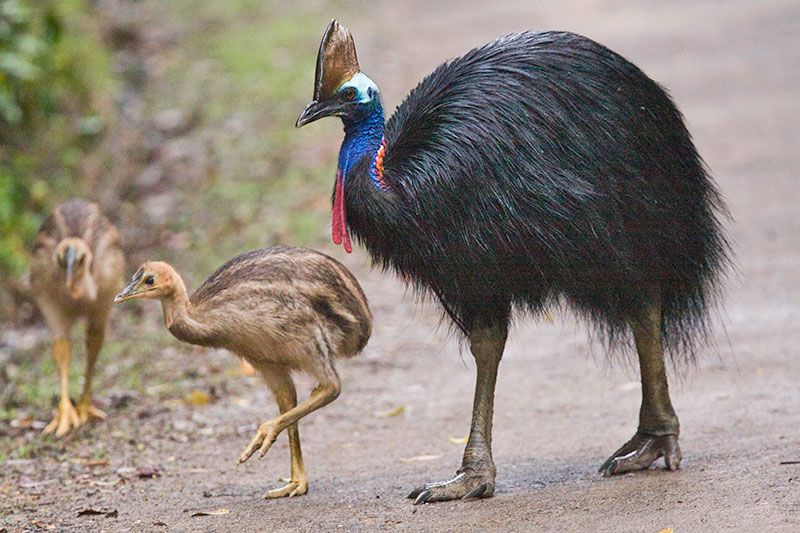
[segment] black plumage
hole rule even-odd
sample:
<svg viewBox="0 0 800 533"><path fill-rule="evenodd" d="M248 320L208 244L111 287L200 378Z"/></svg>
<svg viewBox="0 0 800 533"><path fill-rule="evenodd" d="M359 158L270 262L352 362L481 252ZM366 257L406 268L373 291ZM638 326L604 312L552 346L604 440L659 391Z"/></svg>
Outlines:
<svg viewBox="0 0 800 533"><path fill-rule="evenodd" d="M647 468L661 456L671 471L680 467L679 422L670 401L664 361L665 350L679 360L690 359L708 332L709 316L731 253L720 224L726 215L724 204L692 141L682 117L666 91L623 57L587 38L566 32L522 33L502 37L440 66L413 90L385 125L377 85L360 72L350 32L333 21L324 35L318 59L315 98L298 119L298 127L324 116L341 116L345 126L334 195L333 239L350 250L348 231L366 247L376 264L395 272L423 294L434 294L459 330L467 337L478 368L471 432L457 477L443 483L428 484L410 493L416 502L492 496L496 471L491 454L491 424L496 373L514 311L535 314L563 302L590 322L610 346L632 335L638 354L642 379L642 402L637 433L602 465L601 472L609 475Z"/></svg>
<svg viewBox="0 0 800 533"><path fill-rule="evenodd" d="M626 329L625 319L658 297L663 305L663 336L668 347L686 354L705 327L708 305L713 297L728 248L718 222L724 207L679 113L664 89L619 55L586 38L570 33L528 33L506 36L440 66L411 92L386 125L385 179L389 193L375 189L368 176L369 155L363 158L347 176L346 205L350 230L382 266L394 269L421 289L433 292L455 323L466 332L477 320L507 320L510 304L519 309L537 312L560 296L613 338Z"/></svg>

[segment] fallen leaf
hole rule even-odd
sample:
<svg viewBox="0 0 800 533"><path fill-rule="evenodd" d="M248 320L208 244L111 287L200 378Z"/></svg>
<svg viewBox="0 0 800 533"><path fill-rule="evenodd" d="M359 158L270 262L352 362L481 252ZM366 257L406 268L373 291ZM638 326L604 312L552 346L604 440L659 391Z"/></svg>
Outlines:
<svg viewBox="0 0 800 533"><path fill-rule="evenodd" d="M117 517L117 510L106 511L93 509L91 508L86 508L79 511L77 516L89 516L104 515L108 517Z"/></svg>
<svg viewBox="0 0 800 533"><path fill-rule="evenodd" d="M657 533L673 533L673 528L669 527L668 528L664 528Z"/></svg>
<svg viewBox="0 0 800 533"><path fill-rule="evenodd" d="M91 467L101 466L105 466L109 465L109 459L78 459L78 463L84 466Z"/></svg>
<svg viewBox="0 0 800 533"><path fill-rule="evenodd" d="M239 370L242 375L247 376L256 376L256 370L248 362L243 359L240 360Z"/></svg>
<svg viewBox="0 0 800 533"><path fill-rule="evenodd" d="M416 456L409 458L401 458L400 461L406 463L429 461L437 459L443 456L439 454L437 455L422 455Z"/></svg>
<svg viewBox="0 0 800 533"><path fill-rule="evenodd" d="M184 398L185 402L190 405L199 406L207 404L211 401L211 396L207 392L200 390L193 390L187 394Z"/></svg>
<svg viewBox="0 0 800 533"><path fill-rule="evenodd" d="M151 479L156 478L161 476L161 472L157 467L149 465L145 465L147 466L142 466L137 469L137 476L140 478L147 478Z"/></svg>
<svg viewBox="0 0 800 533"><path fill-rule="evenodd" d="M468 436L466 436L459 438L449 436L448 439L451 443L456 444L466 444L468 441Z"/></svg>
<svg viewBox="0 0 800 533"><path fill-rule="evenodd" d="M405 412L405 407L401 405L389 410L376 412L374 416L384 418L397 416Z"/></svg>
<svg viewBox="0 0 800 533"><path fill-rule="evenodd" d="M191 514L192 517L207 516L217 516L229 514L231 510L224 508L220 508L213 511L198 511Z"/></svg>

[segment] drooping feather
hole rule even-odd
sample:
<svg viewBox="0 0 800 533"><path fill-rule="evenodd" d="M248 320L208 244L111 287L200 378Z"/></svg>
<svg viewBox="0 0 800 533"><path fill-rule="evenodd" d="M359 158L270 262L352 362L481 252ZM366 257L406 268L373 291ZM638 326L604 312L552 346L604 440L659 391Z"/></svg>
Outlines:
<svg viewBox="0 0 800 533"><path fill-rule="evenodd" d="M691 355L696 341L704 335L709 311L730 251L719 224L725 207L693 144L682 117L663 88L622 57L585 37L563 32L526 32L503 37L440 66L414 89L386 124L383 159L384 188L378 188L369 176L377 155L367 151L346 170L344 195L348 227L381 267L393 269L417 288L435 295L458 327L467 333L476 323L508 320L511 309L535 312L561 298L614 341L646 306L659 300L663 310L662 328L666 345L674 355Z"/></svg>

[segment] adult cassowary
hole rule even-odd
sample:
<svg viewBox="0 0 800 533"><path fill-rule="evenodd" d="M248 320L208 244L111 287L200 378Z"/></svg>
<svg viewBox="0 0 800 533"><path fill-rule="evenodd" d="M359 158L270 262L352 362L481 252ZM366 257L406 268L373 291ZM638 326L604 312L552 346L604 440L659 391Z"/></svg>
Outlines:
<svg viewBox="0 0 800 533"><path fill-rule="evenodd" d="M606 476L647 468L662 455L670 471L680 467L679 423L669 398L664 351L681 361L690 358L707 332L707 316L729 251L719 223L725 208L692 142L681 115L662 88L626 59L585 37L563 32L526 32L505 36L441 65L410 93L386 124L377 85L360 71L352 35L334 20L323 36L317 63L314 98L296 122L299 127L325 116L341 116L345 130L333 196L333 241L351 252L350 233L365 246L376 263L394 271L422 292L434 294L457 327L467 336L478 369L471 428L461 467L453 480L421 486L408 496L419 502L492 496L496 471L490 451L494 388L513 310L538 314L549 304L564 302L592 323L610 346L633 336L641 367L642 401L637 432L600 469Z"/></svg>

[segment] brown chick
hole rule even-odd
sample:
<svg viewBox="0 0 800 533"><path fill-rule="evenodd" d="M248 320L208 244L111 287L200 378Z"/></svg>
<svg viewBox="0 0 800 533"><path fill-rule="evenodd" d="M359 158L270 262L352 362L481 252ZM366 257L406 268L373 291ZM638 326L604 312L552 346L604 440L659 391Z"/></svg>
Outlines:
<svg viewBox="0 0 800 533"><path fill-rule="evenodd" d="M30 283L33 296L50 330L53 340L53 353L60 379L60 400L57 414L43 432L61 437L92 418L105 418L105 413L93 406L91 394L92 380L96 361L103 344L108 317L116 292L122 287L125 263L118 232L96 204L80 199L73 199L60 204L44 222L35 240L30 273ZM76 409L69 398L69 373L72 354L70 336L73 324L81 318L86 318L86 341L87 359L83 392Z"/></svg>
<svg viewBox="0 0 800 533"><path fill-rule="evenodd" d="M371 334L372 317L365 295L355 278L343 265L326 255L312 250L289 247L272 247L243 254L229 261L208 278L190 297L181 278L171 266L162 262L146 262L138 269L129 285L116 297L115 303L138 297L161 300L166 326L176 338L195 345L224 348L246 360L261 374L274 395L280 411L279 416L260 425L255 436L241 454L238 461L242 464L258 450L263 458L281 431L288 428L291 458L291 479L285 486L266 492L265 498L304 495L307 491L308 483L302 458L297 420L335 400L340 392L340 381L334 366L334 359L352 357L363 350ZM308 399L298 405L295 386L291 376L292 371L303 371L319 381Z"/></svg>

